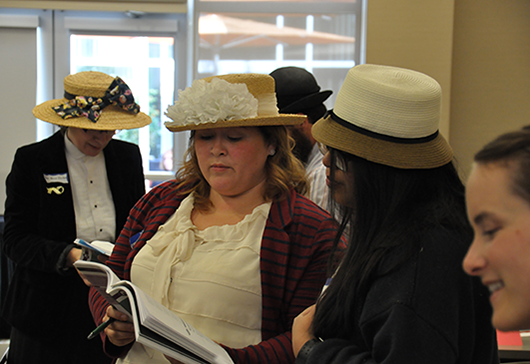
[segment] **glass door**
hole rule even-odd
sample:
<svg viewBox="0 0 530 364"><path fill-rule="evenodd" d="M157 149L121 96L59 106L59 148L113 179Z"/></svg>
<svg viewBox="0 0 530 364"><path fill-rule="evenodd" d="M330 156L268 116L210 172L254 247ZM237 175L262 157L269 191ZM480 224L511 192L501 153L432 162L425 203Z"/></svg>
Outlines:
<svg viewBox="0 0 530 364"><path fill-rule="evenodd" d="M129 85L141 110L152 117L152 124L140 129L120 131L115 137L139 145L142 154L144 170L149 187L172 177L177 166L173 161L180 161L187 142L187 138L176 139L177 134L169 132L163 124L168 120L163 113L173 103L176 88L184 88L186 77L176 67L186 56L180 54L179 49L185 49L185 38L179 31L179 21L184 25L185 15L179 14L115 13L57 12L56 21L56 41L62 54L68 54L67 64L56 64L56 85L62 86L62 80L67 74L90 70L103 72L113 76L119 76Z"/></svg>

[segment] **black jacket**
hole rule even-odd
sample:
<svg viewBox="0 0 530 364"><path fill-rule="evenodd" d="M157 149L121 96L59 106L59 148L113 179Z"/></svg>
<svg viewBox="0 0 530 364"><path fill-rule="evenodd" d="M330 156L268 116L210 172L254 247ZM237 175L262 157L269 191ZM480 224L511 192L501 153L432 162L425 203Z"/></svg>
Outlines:
<svg viewBox="0 0 530 364"><path fill-rule="evenodd" d="M1 314L10 324L26 334L50 338L60 335L72 335L77 331L86 336L94 327L88 306L88 289L74 270L64 273L57 270L58 260L65 249L76 237L76 227L71 184L47 183L42 175L47 174L68 173L63 134L58 132L46 140L22 147L17 150L11 171L6 181L5 226L3 251L15 264L15 270ZM104 150L107 173L116 213L116 238L120 232L133 205L145 192L144 176L139 148L134 144L112 139ZM48 192L48 187L64 187L63 193Z"/></svg>
<svg viewBox="0 0 530 364"><path fill-rule="evenodd" d="M490 364L499 363L495 330L491 323L492 310L489 301L489 293L477 277L470 277L463 270L461 265L471 238L458 231L438 227L425 231L421 249L397 269L377 279L371 284L365 297L359 297L363 302L362 308L355 313L348 336L338 335L326 339L310 352L306 364L414 364ZM397 254L387 256L381 266L394 266L401 256ZM331 327L331 332L339 328Z"/></svg>

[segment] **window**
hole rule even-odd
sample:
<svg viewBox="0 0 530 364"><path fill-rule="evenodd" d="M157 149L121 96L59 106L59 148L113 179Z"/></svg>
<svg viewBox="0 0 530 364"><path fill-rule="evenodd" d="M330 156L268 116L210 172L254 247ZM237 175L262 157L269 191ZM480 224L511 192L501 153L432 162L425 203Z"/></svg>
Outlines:
<svg viewBox="0 0 530 364"><path fill-rule="evenodd" d="M143 111L147 111L154 121L151 126L134 131L121 132L116 136L139 144L144 160L145 176L153 183L170 178L183 160L188 141L188 133L171 133L162 124L167 120L163 113L176 96L176 90L185 88L195 79L217 74L250 72L269 73L278 67L287 66L304 67L314 74L323 89L339 90L349 68L364 61L364 31L366 0L235 1L205 0L189 0L187 13L145 13L132 11L118 12L103 11L41 10L0 8L0 35L4 52L5 84L14 85L5 90L4 103L8 111L11 98L17 94L17 103L24 99L30 106L6 120L17 118L17 122L30 124L35 122L31 112L31 107L48 99L63 97L63 80L69 73L92 69L123 77L133 91ZM15 147L50 136L54 126L37 120L35 128L24 128L24 137L6 138L5 144ZM37 97L25 92L13 92L17 82L10 81L13 74L29 78L30 85L36 85ZM325 103L331 108L334 103L335 93ZM10 158L3 168L6 175L10 167ZM21 44L28 46L21 51Z"/></svg>
<svg viewBox="0 0 530 364"><path fill-rule="evenodd" d="M248 72L269 73L279 67L290 66L302 67L313 73L323 89L339 90L348 70L356 64L364 62L364 45L363 17L365 6L361 0L324 1L318 0L290 2L284 1L280 2L259 0L242 2L238 1L202 0L197 2L197 10L195 16L197 23L197 74L199 78L219 74ZM335 93L325 102L330 108L334 103Z"/></svg>
<svg viewBox="0 0 530 364"><path fill-rule="evenodd" d="M123 36L91 35L81 35L71 34L70 39L70 74L89 70L103 72L113 76L120 76L134 92L135 100L144 112L151 116L153 122L148 126L140 129L126 130L120 131L116 137L139 145L144 156L144 168L148 172L173 171L173 164L166 170L162 164L162 158L165 152L173 149L173 134L165 131L163 114L168 105L172 104L174 99L174 64L173 53L174 41L173 37Z"/></svg>
<svg viewBox="0 0 530 364"><path fill-rule="evenodd" d="M120 76L133 91L136 101L143 111L153 119L151 125L138 129L121 131L114 137L138 144L142 153L144 170L149 187L163 180L173 178L175 167L172 160L182 160L187 140L176 134L169 132L163 124L168 120L164 113L167 107L174 102L175 89L186 87L186 77L177 71L176 65L180 60L185 59L185 49L186 37L179 34L179 27L185 28L185 14L147 14L135 12L113 13L99 13L63 11L55 13L56 27L55 42L61 45L57 56L56 72L62 80L66 74L90 70L103 72L113 76ZM174 159L172 153L180 153ZM69 71L62 75L64 69Z"/></svg>

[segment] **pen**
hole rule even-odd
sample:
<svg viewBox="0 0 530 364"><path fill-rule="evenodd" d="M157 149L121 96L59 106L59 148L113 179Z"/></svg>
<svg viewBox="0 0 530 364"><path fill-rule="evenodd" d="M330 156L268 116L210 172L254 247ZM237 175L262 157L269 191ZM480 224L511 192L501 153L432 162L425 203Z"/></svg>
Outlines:
<svg viewBox="0 0 530 364"><path fill-rule="evenodd" d="M109 326L112 322L116 321L116 319L114 318L108 318L110 319L106 321L101 324L88 335L87 339L89 340L94 338L95 337Z"/></svg>

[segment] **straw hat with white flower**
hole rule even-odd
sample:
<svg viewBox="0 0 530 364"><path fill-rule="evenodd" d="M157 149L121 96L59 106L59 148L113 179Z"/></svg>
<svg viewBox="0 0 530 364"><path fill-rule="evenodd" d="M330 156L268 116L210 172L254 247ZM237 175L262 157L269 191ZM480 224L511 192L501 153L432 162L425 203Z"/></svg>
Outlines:
<svg viewBox="0 0 530 364"><path fill-rule="evenodd" d="M282 114L278 113L274 79L270 75L249 73L251 74L233 74L210 77L194 81L191 86L178 92L178 99L173 106L169 106L165 114L174 121L165 123L166 127L173 132L202 129L230 127L288 125L300 124L306 119L304 115Z"/></svg>

